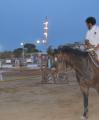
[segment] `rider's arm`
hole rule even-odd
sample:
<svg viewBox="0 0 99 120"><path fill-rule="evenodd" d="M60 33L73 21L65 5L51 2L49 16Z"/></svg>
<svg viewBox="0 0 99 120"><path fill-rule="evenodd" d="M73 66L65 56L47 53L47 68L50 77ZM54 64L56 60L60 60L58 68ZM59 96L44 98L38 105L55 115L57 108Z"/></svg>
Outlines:
<svg viewBox="0 0 99 120"><path fill-rule="evenodd" d="M85 38L85 48L88 49L92 48L92 46L90 42L90 31L88 31Z"/></svg>

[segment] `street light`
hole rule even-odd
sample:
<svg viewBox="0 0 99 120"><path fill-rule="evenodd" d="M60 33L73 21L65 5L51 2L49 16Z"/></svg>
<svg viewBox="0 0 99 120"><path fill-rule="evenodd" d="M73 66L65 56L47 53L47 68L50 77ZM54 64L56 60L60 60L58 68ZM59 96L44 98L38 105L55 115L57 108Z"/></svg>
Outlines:
<svg viewBox="0 0 99 120"><path fill-rule="evenodd" d="M22 56L24 62L25 51L24 50L24 44L23 41L20 45L22 46Z"/></svg>
<svg viewBox="0 0 99 120"><path fill-rule="evenodd" d="M19 44L22 46L24 46L24 43Z"/></svg>
<svg viewBox="0 0 99 120"><path fill-rule="evenodd" d="M40 40L37 40L36 43L39 44L40 44Z"/></svg>

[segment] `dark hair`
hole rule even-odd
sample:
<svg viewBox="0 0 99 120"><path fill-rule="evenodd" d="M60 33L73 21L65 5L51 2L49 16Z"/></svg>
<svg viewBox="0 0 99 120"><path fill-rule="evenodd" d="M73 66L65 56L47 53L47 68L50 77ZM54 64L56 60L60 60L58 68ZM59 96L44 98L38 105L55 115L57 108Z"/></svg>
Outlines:
<svg viewBox="0 0 99 120"><path fill-rule="evenodd" d="M93 25L97 24L96 23L96 19L93 17L89 17L86 19L86 23L89 23L87 24L91 23Z"/></svg>

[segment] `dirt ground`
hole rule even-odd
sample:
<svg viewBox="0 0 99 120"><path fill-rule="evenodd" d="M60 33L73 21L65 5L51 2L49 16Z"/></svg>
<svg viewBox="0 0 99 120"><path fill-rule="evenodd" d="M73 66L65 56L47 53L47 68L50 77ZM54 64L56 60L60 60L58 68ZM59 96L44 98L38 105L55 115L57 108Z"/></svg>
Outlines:
<svg viewBox="0 0 99 120"><path fill-rule="evenodd" d="M29 80L18 80L12 81L0 82L0 120L80 120L83 110L83 105L82 96L78 85L76 84L40 84L41 79L39 76ZM99 120L99 96L96 92L95 90L91 90L90 93L90 101L89 105L90 110L89 115L89 120Z"/></svg>

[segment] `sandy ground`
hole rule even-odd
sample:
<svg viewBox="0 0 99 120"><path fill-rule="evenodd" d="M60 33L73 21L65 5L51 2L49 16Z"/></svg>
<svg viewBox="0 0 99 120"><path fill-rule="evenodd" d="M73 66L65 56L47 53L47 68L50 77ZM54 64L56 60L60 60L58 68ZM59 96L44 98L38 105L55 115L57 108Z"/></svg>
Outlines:
<svg viewBox="0 0 99 120"><path fill-rule="evenodd" d="M80 120L83 110L82 111L83 106L82 101L82 96L78 85L76 84L40 84L41 79L40 77L36 77L30 80L18 80L14 81L0 82L0 120ZM91 90L90 93L90 105L89 120L99 120L99 97L95 90Z"/></svg>

